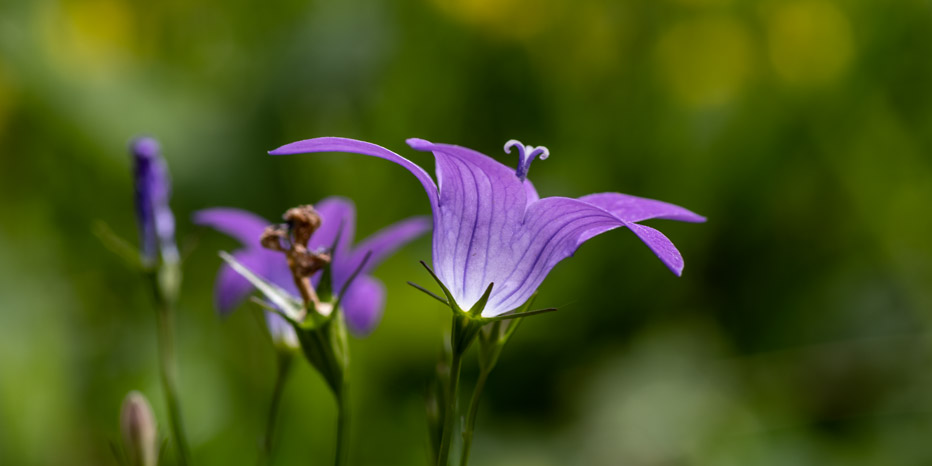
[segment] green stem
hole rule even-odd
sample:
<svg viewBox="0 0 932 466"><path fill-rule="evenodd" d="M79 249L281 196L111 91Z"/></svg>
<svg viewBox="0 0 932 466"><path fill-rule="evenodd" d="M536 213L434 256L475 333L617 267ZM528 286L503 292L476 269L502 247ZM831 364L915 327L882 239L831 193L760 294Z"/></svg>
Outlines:
<svg viewBox="0 0 932 466"><path fill-rule="evenodd" d="M346 463L348 453L349 437L349 413L348 390L348 382L344 376L339 392L336 395L337 406L338 410L337 417L337 430L336 447L335 466L340 466Z"/></svg>
<svg viewBox="0 0 932 466"><path fill-rule="evenodd" d="M449 391L447 399L447 405L444 415L444 423L441 438L440 450L438 455L437 466L446 466L449 460L449 456L453 433L455 427L456 411L456 404L458 393L458 382L461 369L461 359L464 351L457 347L456 343L456 337L454 334L450 370Z"/></svg>
<svg viewBox="0 0 932 466"><path fill-rule="evenodd" d="M184 430L175 378L176 370L174 358L172 320L172 306L168 299L164 298L161 292L157 290L158 301L157 318L159 355L160 359L160 375L169 415L170 426L176 446L178 466L188 466L189 451Z"/></svg>
<svg viewBox="0 0 932 466"><path fill-rule="evenodd" d="M274 439L277 418L280 404L284 390L290 371L292 359L292 354L288 353L279 353L276 378L268 414L265 433L263 439L262 449L259 460L259 465L271 465L273 457Z"/></svg>
<svg viewBox="0 0 932 466"><path fill-rule="evenodd" d="M478 410L480 397L487 379L491 371L491 367L487 370L481 370L475 386L468 410L465 427L462 434L463 438L463 448L461 454L460 466L466 466L468 462L473 433Z"/></svg>

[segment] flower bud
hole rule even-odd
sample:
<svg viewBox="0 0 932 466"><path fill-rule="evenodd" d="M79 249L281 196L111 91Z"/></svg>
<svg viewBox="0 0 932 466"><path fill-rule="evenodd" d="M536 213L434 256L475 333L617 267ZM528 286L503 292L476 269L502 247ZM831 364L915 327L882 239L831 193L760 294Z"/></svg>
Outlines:
<svg viewBox="0 0 932 466"><path fill-rule="evenodd" d="M144 395L136 391L132 391L125 398L121 409L120 422L124 451L127 457L128 464L132 466L156 466L158 454L156 422L150 405Z"/></svg>
<svg viewBox="0 0 932 466"><path fill-rule="evenodd" d="M178 261L178 253L174 237L175 224L173 215L168 205L171 192L171 183L167 167L164 160L161 156L158 142L152 138L143 137L133 140L130 147L134 162L135 202L138 224L140 232L140 245L143 264L151 268L157 262L159 253L164 263L173 263Z"/></svg>

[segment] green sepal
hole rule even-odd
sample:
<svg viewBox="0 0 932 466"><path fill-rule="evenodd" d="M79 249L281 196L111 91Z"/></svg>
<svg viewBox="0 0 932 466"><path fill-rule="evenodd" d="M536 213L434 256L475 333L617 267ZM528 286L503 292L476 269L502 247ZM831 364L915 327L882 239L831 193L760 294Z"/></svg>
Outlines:
<svg viewBox="0 0 932 466"><path fill-rule="evenodd" d="M349 287L361 272L371 257L373 251L367 251L363 259L344 284L340 291L331 314L332 317L337 313L340 308L344 296Z"/></svg>
<svg viewBox="0 0 932 466"><path fill-rule="evenodd" d="M494 286L494 282L492 282L487 288L483 295L479 299L468 312L469 315L473 317L481 317L481 314L485 307L487 303Z"/></svg>
<svg viewBox="0 0 932 466"><path fill-rule="evenodd" d="M103 221L98 220L93 223L92 230L93 234L99 239L106 249L117 255L131 270L144 271L148 269L142 262L139 251L127 241L118 235Z"/></svg>
<svg viewBox="0 0 932 466"><path fill-rule="evenodd" d="M510 311L500 315L486 319L490 322L514 319L520 319L534 315L546 313L553 312L558 310L558 308L543 308L545 309L540 309L520 312L516 311Z"/></svg>
<svg viewBox="0 0 932 466"><path fill-rule="evenodd" d="M332 265L336 259L335 257L337 253L337 246L343 231L343 221L342 219L332 244L329 247L331 261L323 268L320 279L316 288L316 291L321 302L327 302L331 301L334 295Z"/></svg>
<svg viewBox="0 0 932 466"><path fill-rule="evenodd" d="M440 287L447 299L448 304L454 312L458 311L460 312L464 312L457 304L454 299L450 291L437 276L434 272L424 261L420 261L420 263L428 272L435 281Z"/></svg>
<svg viewBox="0 0 932 466"><path fill-rule="evenodd" d="M488 323L483 327L479 337L479 362L481 370L487 372L492 370L496 364L504 347L525 317L555 310L550 308L538 310L528 311L536 298L536 292L522 305L514 310L500 316L488 319Z"/></svg>
<svg viewBox="0 0 932 466"><path fill-rule="evenodd" d="M448 301L423 287L413 282L409 281L407 283L411 286L434 299L447 306L450 305Z"/></svg>
<svg viewBox="0 0 932 466"><path fill-rule="evenodd" d="M317 295L321 302L330 302L333 296L332 261L322 268L320 279L316 288Z"/></svg>
<svg viewBox="0 0 932 466"><path fill-rule="evenodd" d="M233 256L221 250L218 255L225 261L238 273L246 279L262 293L273 305L278 308L273 310L280 314L289 322L297 326L301 325L303 315L305 311L303 304L296 300L285 290L255 274L236 260Z"/></svg>

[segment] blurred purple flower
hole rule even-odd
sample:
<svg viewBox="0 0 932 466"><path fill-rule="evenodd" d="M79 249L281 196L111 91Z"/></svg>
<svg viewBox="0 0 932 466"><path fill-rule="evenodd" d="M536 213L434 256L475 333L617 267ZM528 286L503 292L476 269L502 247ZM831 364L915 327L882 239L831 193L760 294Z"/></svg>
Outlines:
<svg viewBox="0 0 932 466"><path fill-rule="evenodd" d="M341 302L347 324L354 334L362 336L372 331L379 321L384 307L385 297L384 284L369 275L374 268L396 250L429 229L429 221L423 217L412 217L385 228L353 247L352 243L355 227L355 210L350 200L337 197L329 197L314 205L322 220L320 227L311 238L307 249L314 250L335 246L331 263L333 292L339 291L371 251L371 256L347 290ZM261 234L271 222L246 211L230 208L210 208L194 213L194 222L214 228L239 240L245 246L233 254L236 260L259 276L277 285L295 296L300 296L285 257L282 253L263 248L259 242ZM215 284L215 302L220 313L227 314L254 290L253 285L228 265L223 264ZM293 338L292 327L275 313L266 312L268 326L274 337ZM316 288L321 276L319 272L311 278Z"/></svg>
<svg viewBox="0 0 932 466"><path fill-rule="evenodd" d="M385 148L366 142L343 138L325 137L291 143L269 152L274 155L322 152L347 152L383 158L403 166L420 181L427 193L433 213L433 263L436 274L461 309L469 309L478 302L491 283L495 284L481 315L488 318L498 316L518 308L530 298L552 268L563 259L573 254L582 243L599 234L620 227L626 227L642 240L674 274L680 275L684 264L681 256L670 240L657 230L637 222L658 218L688 222L704 222L705 218L681 207L663 202L617 193L591 194L578 199L559 197L540 198L530 181L526 177L530 164L537 155L545 159L549 154L545 147L527 147L513 140L505 145L506 152L517 145L520 155L518 170L513 169L481 153L454 145L436 144L420 139L408 139L408 144L416 150L433 152L436 162L437 184L423 168Z"/></svg>
<svg viewBox="0 0 932 466"><path fill-rule="evenodd" d="M174 238L175 223L173 215L168 204L171 193L171 182L166 163L161 156L158 141L148 137L141 137L132 141L130 147L134 162L135 198L137 217L140 233L141 253L143 264L151 267L157 262L159 252L164 263L178 262L178 252Z"/></svg>

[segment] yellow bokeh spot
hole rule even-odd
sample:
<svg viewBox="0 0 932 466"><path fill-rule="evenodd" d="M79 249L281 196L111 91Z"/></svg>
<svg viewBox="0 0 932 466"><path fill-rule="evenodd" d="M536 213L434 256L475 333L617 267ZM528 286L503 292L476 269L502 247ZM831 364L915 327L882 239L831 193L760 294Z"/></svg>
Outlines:
<svg viewBox="0 0 932 466"><path fill-rule="evenodd" d="M725 6L731 4L733 0L673 0L678 4L689 7L714 7Z"/></svg>
<svg viewBox="0 0 932 466"><path fill-rule="evenodd" d="M72 71L85 71L89 72L104 71L107 66L115 64L124 58L130 50L132 35L132 13L122 0L74 0L64 2L58 5L50 4L44 9L41 19L46 48L54 62L64 65Z"/></svg>
<svg viewBox="0 0 932 466"><path fill-rule="evenodd" d="M656 49L656 61L660 75L676 98L689 106L702 107L714 107L731 101L742 89L752 72L752 43L746 27L740 22L728 16L714 16L683 21L672 26L661 38Z"/></svg>
<svg viewBox="0 0 932 466"><path fill-rule="evenodd" d="M465 23L478 27L493 35L504 38L524 40L541 33L551 21L555 11L552 3L540 0L433 0L441 10Z"/></svg>
<svg viewBox="0 0 932 466"><path fill-rule="evenodd" d="M847 18L834 4L823 1L795 1L775 4L766 11L770 57L777 75L787 82L796 85L816 85L830 82L839 76L847 69L854 55L851 27Z"/></svg>

